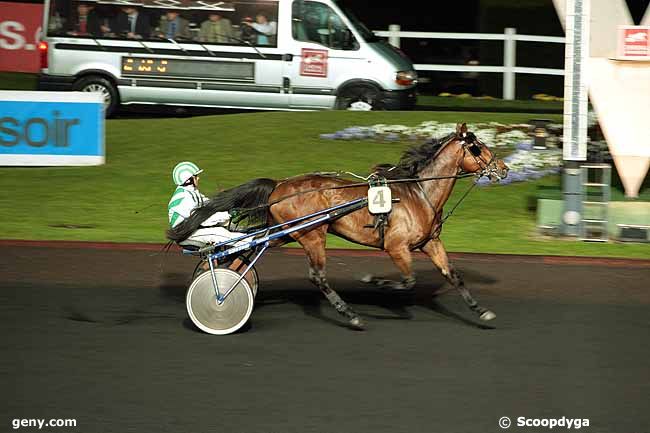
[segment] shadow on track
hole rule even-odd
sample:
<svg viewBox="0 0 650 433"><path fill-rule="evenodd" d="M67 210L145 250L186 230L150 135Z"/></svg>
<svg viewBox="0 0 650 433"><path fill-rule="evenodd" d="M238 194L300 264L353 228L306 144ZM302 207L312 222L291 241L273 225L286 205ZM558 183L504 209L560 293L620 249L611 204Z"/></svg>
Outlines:
<svg viewBox="0 0 650 433"><path fill-rule="evenodd" d="M463 324L480 329L495 329L495 328L467 318L465 314L451 310L440 303L440 296L450 291L450 296L461 296L449 288L442 277L431 279L433 272L422 272L414 289L405 291L398 291L370 286L356 280L333 280L335 287L346 287L341 292L346 301L354 305L362 305L376 307L387 312L360 312L361 316L374 320L411 320L415 317L408 307L418 306ZM322 309L325 304L319 291L302 277L288 279L272 280L272 288L265 289L263 279L255 303L255 312L273 305L292 304L300 307L305 315L339 327L349 328L348 324L328 314L330 308ZM160 297L175 303L184 304L186 291L190 283L188 275L180 273L168 273L163 275L162 282L159 287ZM494 284L498 281L475 271L467 271L463 273L469 283ZM189 319L185 319L182 326L197 331ZM397 278L397 275L387 275L387 278Z"/></svg>

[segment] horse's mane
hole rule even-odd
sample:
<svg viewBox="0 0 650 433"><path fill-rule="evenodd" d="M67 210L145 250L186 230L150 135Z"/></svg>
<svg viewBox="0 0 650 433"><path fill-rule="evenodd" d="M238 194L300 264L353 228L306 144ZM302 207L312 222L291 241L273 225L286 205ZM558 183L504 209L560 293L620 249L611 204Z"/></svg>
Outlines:
<svg viewBox="0 0 650 433"><path fill-rule="evenodd" d="M402 154L397 165L389 164L379 164L373 167L373 171L379 175L388 179L409 178L414 178L429 164L443 146L457 134L451 133L439 139L433 138L428 140L423 144L409 148Z"/></svg>

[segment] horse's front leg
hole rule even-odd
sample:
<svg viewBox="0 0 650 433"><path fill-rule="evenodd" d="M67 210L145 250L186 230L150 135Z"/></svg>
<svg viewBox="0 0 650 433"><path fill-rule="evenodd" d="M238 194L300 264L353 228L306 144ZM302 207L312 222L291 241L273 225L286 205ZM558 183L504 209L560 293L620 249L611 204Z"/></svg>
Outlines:
<svg viewBox="0 0 650 433"><path fill-rule="evenodd" d="M470 309L478 314L481 320L488 321L493 319L497 316L493 312L484 308L479 305L465 286L462 276L458 273L450 263L445 249L441 240L435 239L428 242L421 248L430 258L435 265L446 279L450 283L457 289Z"/></svg>
<svg viewBox="0 0 650 433"><path fill-rule="evenodd" d="M372 283L380 287L387 287L396 290L411 290L415 286L416 280L412 268L412 256L408 244L404 243L399 244L386 242L385 249L400 272L402 277L402 281L397 281L376 277L370 274L363 277L360 281L367 283Z"/></svg>

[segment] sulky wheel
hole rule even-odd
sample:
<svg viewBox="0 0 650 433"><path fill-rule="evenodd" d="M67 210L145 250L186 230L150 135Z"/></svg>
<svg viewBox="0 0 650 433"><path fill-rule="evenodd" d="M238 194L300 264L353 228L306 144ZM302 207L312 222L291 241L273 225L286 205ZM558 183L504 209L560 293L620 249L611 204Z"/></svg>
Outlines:
<svg viewBox="0 0 650 433"><path fill-rule="evenodd" d="M247 257L239 256L230 263L225 264L218 267L227 268L233 270L241 275L245 271L250 261ZM245 278L251 287L254 297L256 297L259 285L259 277L256 269L254 265L246 275Z"/></svg>
<svg viewBox="0 0 650 433"><path fill-rule="evenodd" d="M254 301L252 290L246 280L241 280L220 306L217 301L212 279L212 272L204 272L194 279L187 292L186 301L187 310L191 320L199 329L207 333L217 335L224 335L234 333L247 322L252 312ZM215 269L214 273L221 295L225 293L239 277L237 273L229 269Z"/></svg>
<svg viewBox="0 0 650 433"><path fill-rule="evenodd" d="M238 273L242 274L250 262L245 256L239 256L231 262L222 263L217 265L218 268L225 269L230 269ZM253 266L250 271L246 274L245 279L247 281L253 292L253 296L256 297L259 285L259 277L256 268ZM209 266L206 259L202 259L197 265L192 276L192 280L196 279L201 274L209 270Z"/></svg>

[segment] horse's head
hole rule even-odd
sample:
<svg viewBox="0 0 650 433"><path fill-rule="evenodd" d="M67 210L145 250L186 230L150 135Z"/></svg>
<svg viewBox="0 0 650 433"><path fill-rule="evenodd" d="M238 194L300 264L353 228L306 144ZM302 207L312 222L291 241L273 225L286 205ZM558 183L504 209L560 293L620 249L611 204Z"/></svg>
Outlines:
<svg viewBox="0 0 650 433"><path fill-rule="evenodd" d="M476 173L487 176L493 181L497 181L506 177L509 169L505 163L500 159L496 158L492 151L483 143L472 132L468 132L466 124L457 124L455 142L456 140L462 149L463 155L460 164L461 169L467 173Z"/></svg>

